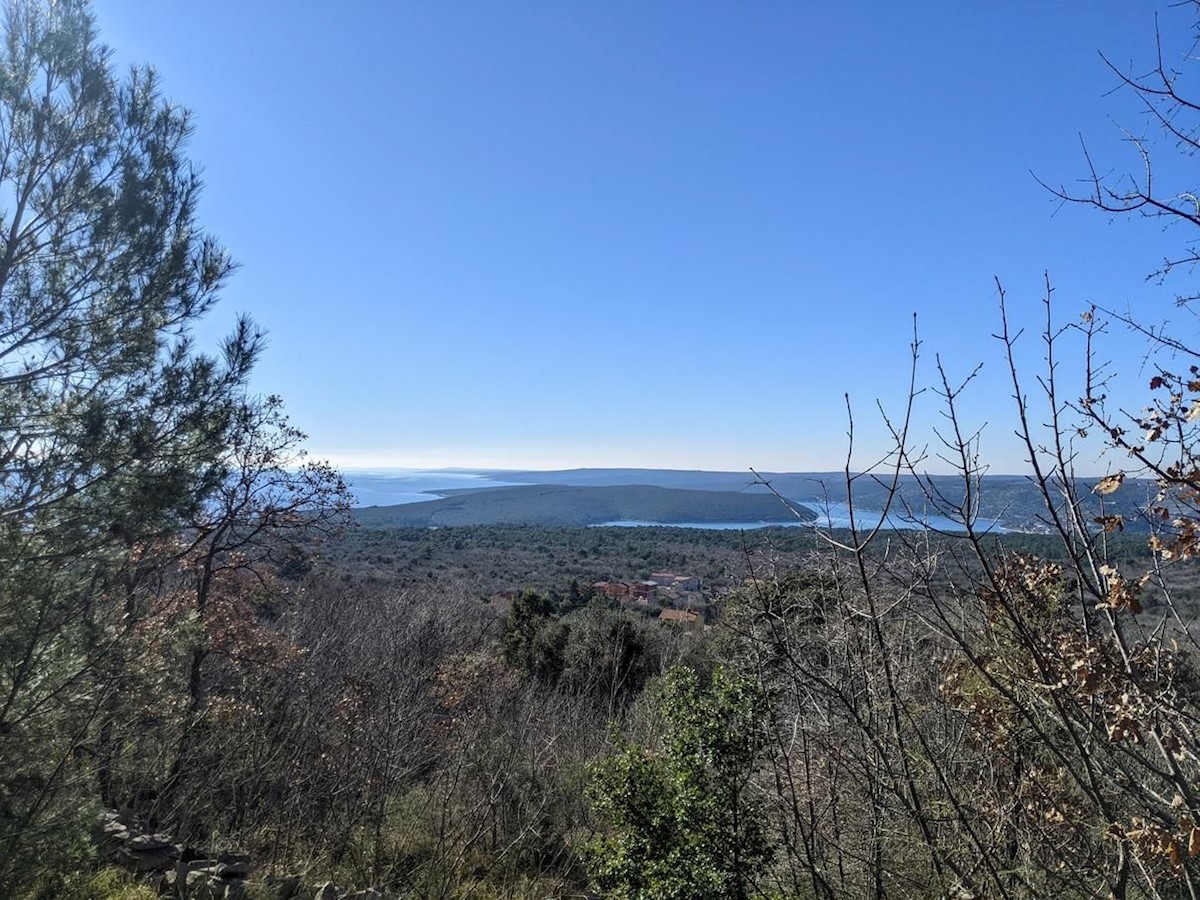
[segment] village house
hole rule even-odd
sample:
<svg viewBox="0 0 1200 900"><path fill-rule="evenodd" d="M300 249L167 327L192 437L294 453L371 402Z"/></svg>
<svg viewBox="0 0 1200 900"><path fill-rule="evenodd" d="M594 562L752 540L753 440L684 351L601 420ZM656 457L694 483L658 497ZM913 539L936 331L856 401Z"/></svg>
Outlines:
<svg viewBox="0 0 1200 900"><path fill-rule="evenodd" d="M616 599L621 600L629 599L644 604L654 595L658 585L652 581L634 582L636 583L599 581L591 585L594 589Z"/></svg>
<svg viewBox="0 0 1200 900"><path fill-rule="evenodd" d="M700 622L700 618L699 614L689 610L667 609L663 609L658 618L659 622L672 625L689 626L695 625Z"/></svg>
<svg viewBox="0 0 1200 900"><path fill-rule="evenodd" d="M610 597L620 599L628 597L630 593L630 585L624 582L619 582L597 581L591 586L596 590Z"/></svg>
<svg viewBox="0 0 1200 900"><path fill-rule="evenodd" d="M701 591L701 579L695 576L678 574L670 572L658 572L650 574L650 580L662 587L674 590L689 591Z"/></svg>

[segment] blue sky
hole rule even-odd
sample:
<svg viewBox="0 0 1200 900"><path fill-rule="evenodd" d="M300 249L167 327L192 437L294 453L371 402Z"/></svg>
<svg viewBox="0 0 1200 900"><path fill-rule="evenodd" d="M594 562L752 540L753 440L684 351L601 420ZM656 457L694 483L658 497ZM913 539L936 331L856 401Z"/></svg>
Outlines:
<svg viewBox="0 0 1200 900"><path fill-rule="evenodd" d="M1093 301L1195 326L1145 274L1187 235L1055 204L1029 173L1069 183L1083 173L1080 134L1106 167L1136 164L1117 127L1145 128L1132 98L1117 93L1097 51L1123 62L1153 58L1155 4L1110 2L914 3L508 3L96 2L99 29L122 63L149 61L160 70L168 97L196 111L192 154L206 172L201 219L242 264L202 337L210 344L244 311L270 330L270 347L253 379L255 390L282 394L314 452L346 465L545 467L608 465L784 470L840 468L845 457L845 391L853 400L862 464L886 445L873 404L902 405L914 311L924 344L919 382L932 385L937 352L958 378L984 364L964 410L971 425L987 424L982 451L995 472L1023 471L996 332L996 276L1004 281L1015 318L1038 328L1043 273L1049 271L1064 321ZM1117 333L1105 347L1136 405L1144 344ZM1183 52L1192 22L1188 11L1158 4L1168 52ZM922 434L939 422L933 396L918 404ZM1025 364L1036 366L1040 348L1029 334ZM1084 467L1107 467L1091 450Z"/></svg>

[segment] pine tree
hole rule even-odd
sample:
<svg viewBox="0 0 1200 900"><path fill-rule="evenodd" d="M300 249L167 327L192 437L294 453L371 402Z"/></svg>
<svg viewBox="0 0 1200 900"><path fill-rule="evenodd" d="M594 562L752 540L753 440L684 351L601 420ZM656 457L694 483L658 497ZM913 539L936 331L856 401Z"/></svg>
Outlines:
<svg viewBox="0 0 1200 900"><path fill-rule="evenodd" d="M131 642L170 575L199 554L216 563L248 540L265 547L262 531L320 517L318 510L344 506L345 490L335 473L323 466L294 467L301 436L279 414L276 400L258 401L247 391L247 378L262 346L261 333L244 318L215 355L196 352L190 332L214 303L233 268L230 256L196 221L201 181L185 153L192 127L188 112L162 98L154 70L140 66L118 78L85 0L15 0L6 5L0 51L0 894L10 896L36 866L52 867L85 848L83 822L110 782L109 748L122 740L120 710Z"/></svg>

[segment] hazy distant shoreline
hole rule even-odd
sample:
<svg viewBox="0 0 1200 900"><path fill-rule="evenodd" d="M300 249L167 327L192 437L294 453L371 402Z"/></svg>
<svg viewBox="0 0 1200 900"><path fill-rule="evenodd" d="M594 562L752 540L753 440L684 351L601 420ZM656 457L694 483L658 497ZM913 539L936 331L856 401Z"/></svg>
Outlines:
<svg viewBox="0 0 1200 900"><path fill-rule="evenodd" d="M493 523L623 527L666 526L714 529L811 526L843 529L851 523L848 503L827 498L838 488L837 475L829 473L770 473L770 488L749 473L713 472L698 470L586 469L549 471L382 469L349 470L345 475L358 500L356 517L362 524L395 526L470 525ZM928 511L914 501L908 514L903 504L895 504L885 526L892 528L961 531L960 522ZM855 524L862 529L876 526L887 496L876 488L855 494ZM1007 530L997 517L980 517L980 529L998 533ZM1011 487L1015 479L999 477L995 483ZM772 488L791 503L792 509L772 493Z"/></svg>

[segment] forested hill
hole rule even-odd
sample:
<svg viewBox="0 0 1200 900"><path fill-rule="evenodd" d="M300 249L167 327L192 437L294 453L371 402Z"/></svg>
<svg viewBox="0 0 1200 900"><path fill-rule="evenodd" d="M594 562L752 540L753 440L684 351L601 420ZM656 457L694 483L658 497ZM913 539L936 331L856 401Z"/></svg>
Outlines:
<svg viewBox="0 0 1200 900"><path fill-rule="evenodd" d="M1010 531L1040 533L1054 530L1047 522L1045 494L1026 476L986 475L972 482L969 503L961 477L903 475L895 482L896 493L889 504L892 479L856 476L848 492L844 474L822 472L766 473L647 469L577 469L556 471L471 471L479 486L463 489L398 487L388 474L370 473L350 477L354 487L362 486L378 505L358 510L357 516L363 523L387 525L527 524L573 526L627 519L664 523L769 522L794 521L771 491L814 510L852 503L857 510L870 513L888 506L896 519L947 516L958 522L962 505L969 505L984 526L994 523ZM1099 476L1077 479L1072 487L1084 520L1094 524L1099 517L1120 516L1122 529L1146 532L1145 511L1156 504L1157 485L1150 481L1128 477L1114 494L1098 493ZM389 504L387 497L406 492L427 493L429 501L410 503L402 510ZM1058 506L1064 501L1058 488L1049 497Z"/></svg>
<svg viewBox="0 0 1200 900"><path fill-rule="evenodd" d="M358 508L353 513L360 524L371 526L438 526L516 523L549 526L584 526L624 520L664 523L706 523L727 522L780 524L816 518L811 511L801 508L795 513L789 511L779 499L769 494L726 491L672 489L649 485L596 486L540 485L455 491L442 498L425 502Z"/></svg>

